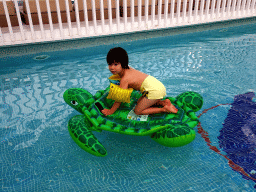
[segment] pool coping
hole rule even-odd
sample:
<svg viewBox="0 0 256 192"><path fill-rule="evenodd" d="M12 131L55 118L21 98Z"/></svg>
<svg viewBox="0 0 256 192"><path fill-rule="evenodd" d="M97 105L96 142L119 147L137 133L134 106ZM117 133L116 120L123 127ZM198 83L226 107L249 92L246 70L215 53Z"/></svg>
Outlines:
<svg viewBox="0 0 256 192"><path fill-rule="evenodd" d="M93 37L86 37L77 39L61 40L50 42L49 41L45 42L33 43L14 45L0 46L0 58L11 56L15 56L24 55L34 54L44 52L49 52L73 49L78 49L98 46L103 45L109 45L111 44L127 42L135 40L144 40L150 38L154 38L168 36L183 34L205 31L238 26L243 25L252 24L256 23L256 17L247 18L232 20L200 24L186 26L182 26L163 29L156 29L152 30L135 32L123 33ZM101 40L104 38L104 41Z"/></svg>

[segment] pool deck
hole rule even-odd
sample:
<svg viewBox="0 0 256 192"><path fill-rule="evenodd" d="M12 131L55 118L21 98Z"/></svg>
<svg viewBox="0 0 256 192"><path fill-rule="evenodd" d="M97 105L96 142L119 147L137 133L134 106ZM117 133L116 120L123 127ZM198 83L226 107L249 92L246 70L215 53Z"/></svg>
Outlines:
<svg viewBox="0 0 256 192"><path fill-rule="evenodd" d="M116 43L120 43L129 41L140 40L157 37L174 35L190 33L198 32L217 29L232 27L236 26L256 23L256 17L252 17L250 18L246 18L234 20L230 20L221 22L215 22L211 23L194 25L190 26L183 26L171 28L155 30L145 31L133 32L122 34L118 34L102 36L87 37L76 39L61 40L49 42L50 41L30 44L15 45L5 46L0 47L0 57L13 56L28 54L34 54L44 52L65 50L77 48L78 49L103 45L108 45Z"/></svg>

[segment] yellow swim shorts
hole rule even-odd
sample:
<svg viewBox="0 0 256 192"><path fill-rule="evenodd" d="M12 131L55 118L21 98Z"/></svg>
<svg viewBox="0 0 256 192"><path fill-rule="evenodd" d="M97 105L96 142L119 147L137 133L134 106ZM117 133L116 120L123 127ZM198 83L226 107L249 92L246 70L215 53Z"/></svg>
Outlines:
<svg viewBox="0 0 256 192"><path fill-rule="evenodd" d="M147 96L148 99L161 99L166 96L166 89L164 85L158 80L152 76L149 75L143 82L141 86L140 91L143 95L143 96Z"/></svg>

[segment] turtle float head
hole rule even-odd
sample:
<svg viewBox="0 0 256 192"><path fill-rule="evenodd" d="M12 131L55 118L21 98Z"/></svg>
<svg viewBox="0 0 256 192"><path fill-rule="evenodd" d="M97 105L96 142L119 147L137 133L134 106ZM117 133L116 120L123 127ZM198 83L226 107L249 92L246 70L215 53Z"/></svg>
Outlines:
<svg viewBox="0 0 256 192"><path fill-rule="evenodd" d="M76 110L81 113L83 113L82 109L83 109L84 106L87 107L88 101L90 99L93 97L89 92L83 89L79 88L70 88L64 92L63 97L66 103Z"/></svg>

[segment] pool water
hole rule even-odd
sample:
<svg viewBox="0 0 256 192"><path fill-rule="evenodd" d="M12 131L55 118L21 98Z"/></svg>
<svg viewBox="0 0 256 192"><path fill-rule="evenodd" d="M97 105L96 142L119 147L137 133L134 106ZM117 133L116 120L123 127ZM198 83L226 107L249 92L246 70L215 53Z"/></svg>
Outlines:
<svg viewBox="0 0 256 192"><path fill-rule="evenodd" d="M213 191L255 191L255 180L245 177L238 171L231 168L225 158L211 149L195 128L197 133L196 138L193 142L185 146L177 148L167 148L155 142L148 137L137 137L102 131L93 133L109 152L106 157L96 157L84 151L77 146L68 133L67 126L69 119L78 113L65 103L62 96L65 90L72 87L84 88L93 94L109 85L108 77L111 75L107 67L106 56L109 49L116 46L120 46L127 50L131 67L158 78L166 87L168 96L176 96L182 92L189 91L196 91L204 97L204 104L198 115L204 110L220 104L232 103L235 95L251 92L256 92L256 23L238 26L155 38L150 38L84 48L28 54L13 56L1 57L0 80L0 163L2 168L0 174L1 191L72 191L109 192L116 191L120 192L135 191L194 191L198 192ZM216 146L222 154L227 155L219 146L219 135L231 105L223 105L206 112L200 118L202 128L207 132L212 146ZM253 166L252 170L256 169L256 158ZM256 178L253 171L249 176Z"/></svg>

